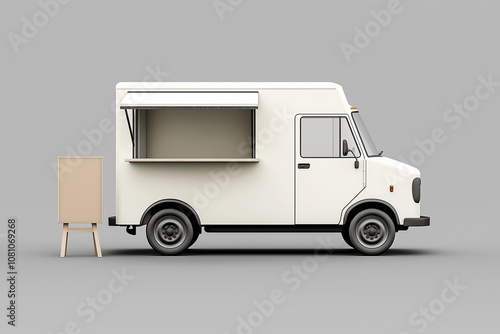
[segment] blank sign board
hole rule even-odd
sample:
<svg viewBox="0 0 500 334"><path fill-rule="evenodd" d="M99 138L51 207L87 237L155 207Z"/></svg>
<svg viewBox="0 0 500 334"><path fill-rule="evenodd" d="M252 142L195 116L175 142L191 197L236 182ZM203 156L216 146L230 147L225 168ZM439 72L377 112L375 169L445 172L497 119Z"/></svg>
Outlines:
<svg viewBox="0 0 500 334"><path fill-rule="evenodd" d="M58 157L58 223L102 223L102 157Z"/></svg>

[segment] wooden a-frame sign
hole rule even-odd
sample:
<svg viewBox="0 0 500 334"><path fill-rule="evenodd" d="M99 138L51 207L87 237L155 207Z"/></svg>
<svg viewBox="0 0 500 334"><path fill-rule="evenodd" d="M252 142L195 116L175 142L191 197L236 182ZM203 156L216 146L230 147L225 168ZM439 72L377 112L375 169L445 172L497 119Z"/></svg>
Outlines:
<svg viewBox="0 0 500 334"><path fill-rule="evenodd" d="M63 232L60 257L66 257L68 234L70 232L91 232L93 237L95 256L102 257L99 239L97 229L97 224L103 222L102 215L102 204L103 200L102 191L103 176L102 169L102 157L58 157L58 223L63 223ZM81 223L93 224L88 228L70 228L68 224L79 224Z"/></svg>

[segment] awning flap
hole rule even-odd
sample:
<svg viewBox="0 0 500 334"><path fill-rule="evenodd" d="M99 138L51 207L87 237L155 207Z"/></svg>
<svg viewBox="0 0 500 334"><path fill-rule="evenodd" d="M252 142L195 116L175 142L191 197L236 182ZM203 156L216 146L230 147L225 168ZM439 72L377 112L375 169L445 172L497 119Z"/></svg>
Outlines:
<svg viewBox="0 0 500 334"><path fill-rule="evenodd" d="M124 109L181 108L247 108L256 109L258 106L258 92L156 92L128 92L121 102L119 108Z"/></svg>

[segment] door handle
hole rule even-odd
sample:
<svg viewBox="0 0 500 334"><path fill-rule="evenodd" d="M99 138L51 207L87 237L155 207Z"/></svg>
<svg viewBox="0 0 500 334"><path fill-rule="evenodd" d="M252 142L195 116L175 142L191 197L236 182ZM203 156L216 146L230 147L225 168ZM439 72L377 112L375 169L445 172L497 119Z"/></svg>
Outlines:
<svg viewBox="0 0 500 334"><path fill-rule="evenodd" d="M298 169L309 169L310 167L310 163L299 163L298 165Z"/></svg>

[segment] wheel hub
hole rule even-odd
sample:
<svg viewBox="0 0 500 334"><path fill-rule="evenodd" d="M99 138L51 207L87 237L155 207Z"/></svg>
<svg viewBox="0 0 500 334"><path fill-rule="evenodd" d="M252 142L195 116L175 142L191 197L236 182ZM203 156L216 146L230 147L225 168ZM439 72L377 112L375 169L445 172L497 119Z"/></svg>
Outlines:
<svg viewBox="0 0 500 334"><path fill-rule="evenodd" d="M163 232L163 236L167 238L167 240L171 240L177 237L177 232L178 230L173 225L169 224L165 226Z"/></svg>
<svg viewBox="0 0 500 334"><path fill-rule="evenodd" d="M178 246L185 238L185 231L183 226L180 222L176 217L168 217L158 223L155 229L156 239L163 247L167 247L169 248Z"/></svg>
<svg viewBox="0 0 500 334"><path fill-rule="evenodd" d="M365 232L364 230L365 237L371 240L377 239L380 234L380 232L376 226L372 225L369 225L365 227Z"/></svg>
<svg viewBox="0 0 500 334"><path fill-rule="evenodd" d="M383 244L387 238L387 230L384 224L377 218L373 218L369 217L360 224L358 228L358 240L366 247L371 248L375 248Z"/></svg>
<svg viewBox="0 0 500 334"><path fill-rule="evenodd" d="M165 231L166 235L170 236L174 235L175 231L175 229L173 227L169 226L165 228Z"/></svg>

